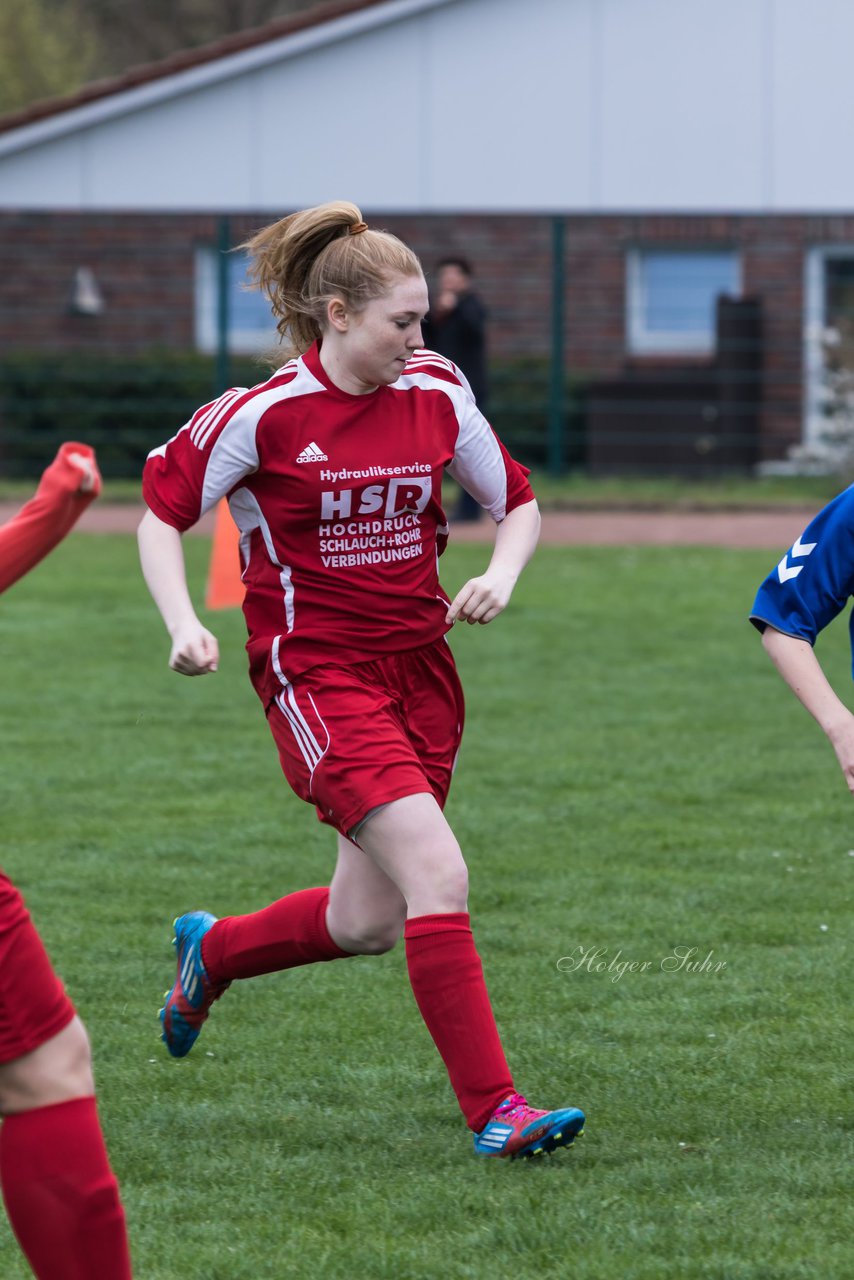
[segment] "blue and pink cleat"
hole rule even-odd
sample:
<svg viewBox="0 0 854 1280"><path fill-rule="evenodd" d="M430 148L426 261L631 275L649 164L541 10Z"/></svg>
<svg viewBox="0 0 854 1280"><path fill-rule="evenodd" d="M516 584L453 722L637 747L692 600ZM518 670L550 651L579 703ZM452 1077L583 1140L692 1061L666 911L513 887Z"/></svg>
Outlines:
<svg viewBox="0 0 854 1280"><path fill-rule="evenodd" d="M175 983L167 994L164 1006L159 1014L163 1029L161 1036L173 1058L186 1056L193 1046L214 1002L224 993L230 983L213 984L209 980L201 955L201 940L217 920L209 912L195 911L178 917L174 923L178 969Z"/></svg>
<svg viewBox="0 0 854 1280"><path fill-rule="evenodd" d="M515 1093L508 1096L493 1114L484 1129L474 1136L474 1149L479 1155L516 1158L551 1154L559 1148L569 1146L582 1134L585 1121L584 1113L575 1107L547 1112L531 1108L523 1096Z"/></svg>

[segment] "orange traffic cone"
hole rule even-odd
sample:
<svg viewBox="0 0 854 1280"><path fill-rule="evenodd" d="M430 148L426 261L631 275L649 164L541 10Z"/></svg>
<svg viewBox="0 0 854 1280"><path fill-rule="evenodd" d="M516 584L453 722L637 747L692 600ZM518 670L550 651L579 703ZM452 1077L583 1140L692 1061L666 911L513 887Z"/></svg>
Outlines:
<svg viewBox="0 0 854 1280"><path fill-rule="evenodd" d="M205 600L206 607L212 610L241 606L246 592L241 579L241 566L239 550L239 531L230 514L227 500L222 498L217 506Z"/></svg>

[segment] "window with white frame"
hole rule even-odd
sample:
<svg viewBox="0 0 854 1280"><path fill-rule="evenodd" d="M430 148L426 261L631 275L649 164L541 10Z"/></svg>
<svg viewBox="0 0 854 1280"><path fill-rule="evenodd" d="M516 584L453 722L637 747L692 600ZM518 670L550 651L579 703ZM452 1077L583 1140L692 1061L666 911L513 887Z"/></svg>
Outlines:
<svg viewBox="0 0 854 1280"><path fill-rule="evenodd" d="M250 279L248 275L249 258L247 254L237 251L225 255L228 329L228 350L234 353L257 353L277 345L278 337L268 298L256 289L249 289ZM219 348L219 274L220 252L214 248L197 248L195 256L195 335L197 350L213 352Z"/></svg>
<svg viewBox="0 0 854 1280"><path fill-rule="evenodd" d="M828 437L832 435L831 418L841 418L845 409L854 363L851 358L854 345L854 242L810 247L806 257L804 352L805 393L804 400L803 442L819 457L830 457L832 452Z"/></svg>
<svg viewBox="0 0 854 1280"><path fill-rule="evenodd" d="M714 350L716 301L720 295L739 296L741 291L741 275L739 255L736 251L715 249L665 249L635 249L629 253L627 263L627 341L630 352L645 354L709 354Z"/></svg>

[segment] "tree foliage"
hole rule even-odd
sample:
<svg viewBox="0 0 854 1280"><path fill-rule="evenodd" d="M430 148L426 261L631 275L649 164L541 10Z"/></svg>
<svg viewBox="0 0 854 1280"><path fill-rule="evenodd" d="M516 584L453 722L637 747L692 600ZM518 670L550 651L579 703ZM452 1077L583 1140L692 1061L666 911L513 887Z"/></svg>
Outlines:
<svg viewBox="0 0 854 1280"><path fill-rule="evenodd" d="M136 63L161 59L178 50L196 47L224 36L259 26L274 19L317 6L320 0L147 0L143 5L137 0L76 0L95 30L105 56L114 71Z"/></svg>
<svg viewBox="0 0 854 1280"><path fill-rule="evenodd" d="M0 4L0 115L41 100L73 92L92 79L115 75L137 64L156 61L184 49L192 48L300 11L319 7L323 0L145 0L145 4L136 0L16 0Z"/></svg>
<svg viewBox="0 0 854 1280"><path fill-rule="evenodd" d="M75 3L56 4L49 0L20 0L16 3L0 4L0 113L11 112L34 101L71 92L97 73L101 54L100 44L93 25L79 22Z"/></svg>

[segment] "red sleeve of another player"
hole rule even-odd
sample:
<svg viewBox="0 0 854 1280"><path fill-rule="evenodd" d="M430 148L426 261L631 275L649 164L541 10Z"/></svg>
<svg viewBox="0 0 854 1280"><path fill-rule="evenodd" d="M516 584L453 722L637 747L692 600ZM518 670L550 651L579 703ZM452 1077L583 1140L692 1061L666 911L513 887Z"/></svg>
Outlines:
<svg viewBox="0 0 854 1280"><path fill-rule="evenodd" d="M0 528L0 592L4 591L22 577L42 559L65 537L82 513L100 492L100 477L91 493L80 493L81 470L69 460L69 454L78 453L94 459L94 452L89 446L67 442L60 449L54 462L45 470L35 495L9 522Z"/></svg>

